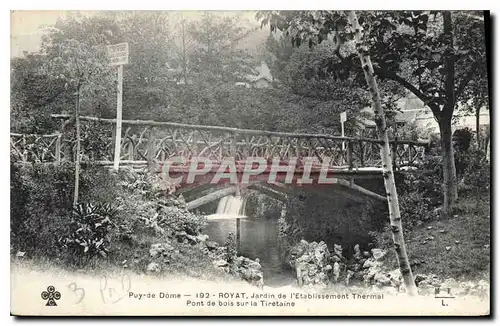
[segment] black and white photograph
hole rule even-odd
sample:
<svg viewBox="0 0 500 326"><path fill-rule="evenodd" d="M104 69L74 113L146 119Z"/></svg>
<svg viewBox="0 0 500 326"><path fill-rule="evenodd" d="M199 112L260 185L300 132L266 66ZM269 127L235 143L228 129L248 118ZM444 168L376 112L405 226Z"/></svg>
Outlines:
<svg viewBox="0 0 500 326"><path fill-rule="evenodd" d="M15 316L490 316L491 295L491 199L492 19L488 10L88 10L10 10L10 313Z"/></svg>

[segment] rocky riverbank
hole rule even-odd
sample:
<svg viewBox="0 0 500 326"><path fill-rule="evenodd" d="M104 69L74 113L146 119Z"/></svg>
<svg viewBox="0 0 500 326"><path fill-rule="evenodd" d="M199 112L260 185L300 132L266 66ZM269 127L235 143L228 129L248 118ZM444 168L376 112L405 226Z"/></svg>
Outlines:
<svg viewBox="0 0 500 326"><path fill-rule="evenodd" d="M171 261L176 259L180 253L172 241L190 246L194 249L201 252L210 258L213 266L217 269L225 272L242 279L262 289L264 282L263 277L262 268L258 260L252 260L246 257L241 256L237 256L230 246L220 246L217 242L209 240L208 235L200 234L195 236L183 231L175 233L171 241L152 244L149 250L150 261L147 265L146 272L150 274L160 274L162 271L162 266L168 265Z"/></svg>
<svg viewBox="0 0 500 326"><path fill-rule="evenodd" d="M334 245L332 252L328 249L326 244L322 241L318 243L301 240L298 244L292 247L288 255L288 265L294 270L298 286L311 289L322 290L332 287L342 287L363 288L367 290L380 291L395 294L405 292L403 280L399 269L388 269L384 261L387 254L385 250L374 248L369 251L361 251L358 244L354 248L354 255L348 259L343 255L343 251L341 245ZM415 281L420 295L429 295L444 291L459 296L472 295L482 297L489 295L490 286L486 280L473 281L459 281L452 278L443 279L434 274L416 274Z"/></svg>

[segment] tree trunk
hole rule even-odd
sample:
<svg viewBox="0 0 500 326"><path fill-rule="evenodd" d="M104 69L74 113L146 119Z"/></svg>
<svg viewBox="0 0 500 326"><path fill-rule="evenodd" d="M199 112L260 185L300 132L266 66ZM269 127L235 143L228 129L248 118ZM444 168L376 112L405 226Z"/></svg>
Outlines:
<svg viewBox="0 0 500 326"><path fill-rule="evenodd" d="M442 117L439 121L439 126L441 139L443 170L443 208L442 213L446 216L450 216L454 203L458 197L457 180L452 139L451 119Z"/></svg>
<svg viewBox="0 0 500 326"><path fill-rule="evenodd" d="M362 33L355 11L349 11L348 16L349 22L355 34L356 47L369 89L374 110L379 139L382 140L381 153L384 182L385 186L389 210L391 230L393 235L394 247L396 252L400 270L402 276L407 290L410 295L416 295L417 291L406 250L403 233L397 193L393 171L391 154L384 112L381 103L377 82L374 76L374 72L370 57L367 53L366 45L362 43Z"/></svg>
<svg viewBox="0 0 500 326"><path fill-rule="evenodd" d="M480 115L481 105L477 105L476 110L476 129L477 145L478 151L479 153L481 148L480 143Z"/></svg>
<svg viewBox="0 0 500 326"><path fill-rule="evenodd" d="M77 98L75 110L75 114L76 136L76 147L75 170L75 179L74 194L73 205L76 206L78 202L79 196L79 187L80 165L80 149L81 145L80 126L79 110L80 106L80 85L78 85L77 90Z"/></svg>
<svg viewBox="0 0 500 326"><path fill-rule="evenodd" d="M445 62L445 72L446 76L445 81L446 103L443 108L438 120L440 129L442 149L443 171L443 208L442 212L445 216L449 216L455 202L458 197L456 172L452 141L451 121L455 105L455 56L454 51L452 18L450 11L443 11L443 34L448 44L445 50L446 57Z"/></svg>

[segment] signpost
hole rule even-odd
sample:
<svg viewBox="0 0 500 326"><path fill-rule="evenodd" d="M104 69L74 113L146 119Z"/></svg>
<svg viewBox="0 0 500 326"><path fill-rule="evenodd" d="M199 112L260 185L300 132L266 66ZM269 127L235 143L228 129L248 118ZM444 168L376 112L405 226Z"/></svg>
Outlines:
<svg viewBox="0 0 500 326"><path fill-rule="evenodd" d="M120 154L121 145L122 123L122 106L123 84L123 65L128 64L129 50L128 42L127 44L126 42L108 46L108 52L110 59L110 64L114 66L118 66L117 106L116 133L115 141L114 160L113 168L117 172L119 168Z"/></svg>
<svg viewBox="0 0 500 326"><path fill-rule="evenodd" d="M346 110L340 114L341 128L341 136L343 137L345 136L344 129L344 123L346 122L347 118ZM342 150L345 151L345 143L343 140L342 145Z"/></svg>

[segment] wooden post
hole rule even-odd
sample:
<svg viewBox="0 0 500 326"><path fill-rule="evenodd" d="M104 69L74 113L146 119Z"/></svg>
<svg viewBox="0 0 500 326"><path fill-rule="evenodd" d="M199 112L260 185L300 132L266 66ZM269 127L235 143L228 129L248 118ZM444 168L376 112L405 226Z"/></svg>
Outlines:
<svg viewBox="0 0 500 326"><path fill-rule="evenodd" d="M61 163L61 142L62 134L61 134L57 136L57 139L55 145L55 154L56 164L58 167Z"/></svg>
<svg viewBox="0 0 500 326"><path fill-rule="evenodd" d="M231 144L230 153L231 157L233 157L236 161L237 145L237 134L238 133L234 132L232 134Z"/></svg>
<svg viewBox="0 0 500 326"><path fill-rule="evenodd" d="M350 141L348 143L347 153L347 157L348 167L349 171L352 171L353 167L353 143L354 142ZM354 178L351 176L349 180L350 184L350 186L353 186L354 182Z"/></svg>
<svg viewBox="0 0 500 326"><path fill-rule="evenodd" d="M147 157L148 159L148 167L150 171L153 171L155 163L156 150L155 147L155 139L156 135L154 126L153 128L152 126L149 131L147 147L148 153Z"/></svg>
<svg viewBox="0 0 500 326"><path fill-rule="evenodd" d="M123 65L118 65L118 75L117 98L117 112L116 131L115 144L114 159L114 163L113 167L116 172L119 168L120 155L121 143L122 121L122 101L123 79Z"/></svg>
<svg viewBox="0 0 500 326"><path fill-rule="evenodd" d="M128 156L130 161L134 161L134 156L135 148L133 139L129 139L128 150Z"/></svg>
<svg viewBox="0 0 500 326"><path fill-rule="evenodd" d="M364 153L363 142L361 141L359 141L359 150L360 162L360 166L363 167L364 167Z"/></svg>
<svg viewBox="0 0 500 326"><path fill-rule="evenodd" d="M353 143L352 141L348 141L347 156L347 161L350 172L353 168Z"/></svg>

